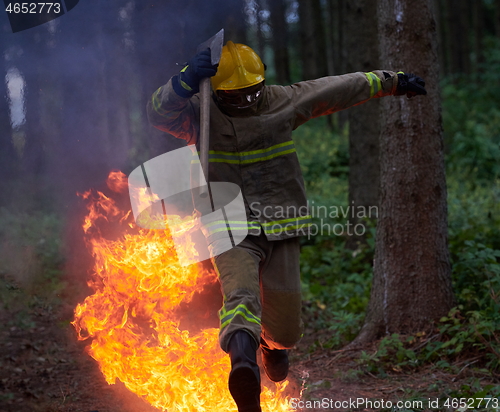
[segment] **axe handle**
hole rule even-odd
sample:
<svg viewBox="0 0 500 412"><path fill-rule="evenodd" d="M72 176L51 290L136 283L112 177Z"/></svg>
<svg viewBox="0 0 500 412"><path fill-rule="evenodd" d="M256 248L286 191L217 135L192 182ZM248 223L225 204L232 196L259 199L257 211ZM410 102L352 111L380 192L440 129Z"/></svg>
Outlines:
<svg viewBox="0 0 500 412"><path fill-rule="evenodd" d="M208 185L209 147L210 112L210 97L211 91L209 77L201 79L200 84L200 159L202 170ZM205 198L208 194L208 186L203 186L200 191L200 196Z"/></svg>

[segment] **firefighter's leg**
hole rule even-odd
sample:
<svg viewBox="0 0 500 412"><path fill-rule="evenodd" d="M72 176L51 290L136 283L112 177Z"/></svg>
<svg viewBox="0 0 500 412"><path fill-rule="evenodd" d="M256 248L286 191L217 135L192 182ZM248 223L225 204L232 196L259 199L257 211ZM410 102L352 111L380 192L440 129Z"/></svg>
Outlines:
<svg viewBox="0 0 500 412"><path fill-rule="evenodd" d="M260 374L256 359L256 353L261 332L261 310L259 276L259 264L262 252L249 241L245 241L236 247L214 258L213 262L219 277L225 303L220 311L220 347L230 355L232 368L228 383L229 389L238 407L238 412L260 412Z"/></svg>
<svg viewBox="0 0 500 412"><path fill-rule="evenodd" d="M238 408L238 412L261 412L260 401L260 394L261 390L260 381L260 374L256 359L256 355L257 345L254 339L247 331L242 329L235 332L231 335L228 345L228 351L231 361L231 370L228 381L229 390Z"/></svg>
<svg viewBox="0 0 500 412"><path fill-rule="evenodd" d="M269 378L274 381L280 381L286 378L288 371L288 357L286 349L292 348L300 339L302 335L303 325L301 318L301 290L299 260L300 248L298 237L285 240L270 242L271 247L268 251L268 256L263 265L261 274L262 278L262 338L261 343L263 366Z"/></svg>
<svg viewBox="0 0 500 412"><path fill-rule="evenodd" d="M261 332L261 302L259 278L259 257L243 247L235 247L212 259L217 272L223 295L224 303L219 313L220 321L220 347L228 353L228 343L231 336L235 331L245 329L258 343Z"/></svg>

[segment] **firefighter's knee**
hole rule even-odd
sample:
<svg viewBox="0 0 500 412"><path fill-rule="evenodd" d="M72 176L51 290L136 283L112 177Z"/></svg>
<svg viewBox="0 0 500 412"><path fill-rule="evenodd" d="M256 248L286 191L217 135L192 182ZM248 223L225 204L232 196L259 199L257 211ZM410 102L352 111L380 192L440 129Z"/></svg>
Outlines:
<svg viewBox="0 0 500 412"><path fill-rule="evenodd" d="M299 292L293 291L264 290L262 321L263 337L271 349L287 349L291 348L300 340L303 330L303 323L301 317L301 296Z"/></svg>
<svg viewBox="0 0 500 412"><path fill-rule="evenodd" d="M303 335L303 324L301 320L295 325L287 325L293 327L285 327L277 329L270 331L263 327L262 337L265 341L268 347L272 349L293 349L300 340Z"/></svg>

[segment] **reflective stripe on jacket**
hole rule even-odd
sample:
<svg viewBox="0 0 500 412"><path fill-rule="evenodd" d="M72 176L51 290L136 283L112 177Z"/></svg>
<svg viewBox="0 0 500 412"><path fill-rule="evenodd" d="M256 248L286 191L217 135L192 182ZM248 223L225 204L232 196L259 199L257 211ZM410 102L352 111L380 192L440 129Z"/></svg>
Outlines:
<svg viewBox="0 0 500 412"><path fill-rule="evenodd" d="M258 234L261 227L269 240L277 240L307 234L311 223L302 174L292 138L292 131L312 118L333 113L364 102L371 98L392 95L397 87L397 73L386 71L374 71L369 73L355 73L300 82L289 86L266 85L262 100L255 112L243 112L245 116L230 116L222 112L212 99L210 109L209 180L216 182L233 182L241 188L245 203L248 222L242 222L242 226L248 227L249 234ZM156 91L148 103L148 116L151 123L157 128L185 141L189 144L197 144L199 129L199 98L198 93L189 99L180 97L174 91L170 81Z"/></svg>

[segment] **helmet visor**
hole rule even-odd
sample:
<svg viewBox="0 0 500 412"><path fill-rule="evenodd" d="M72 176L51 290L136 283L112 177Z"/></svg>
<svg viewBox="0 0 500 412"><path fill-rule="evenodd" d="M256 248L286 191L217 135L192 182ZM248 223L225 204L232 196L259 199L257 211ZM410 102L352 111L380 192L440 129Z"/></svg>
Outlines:
<svg viewBox="0 0 500 412"><path fill-rule="evenodd" d="M250 107L256 104L263 93L264 81L256 85L245 88L232 90L217 90L216 94L219 100L223 105L241 109Z"/></svg>

